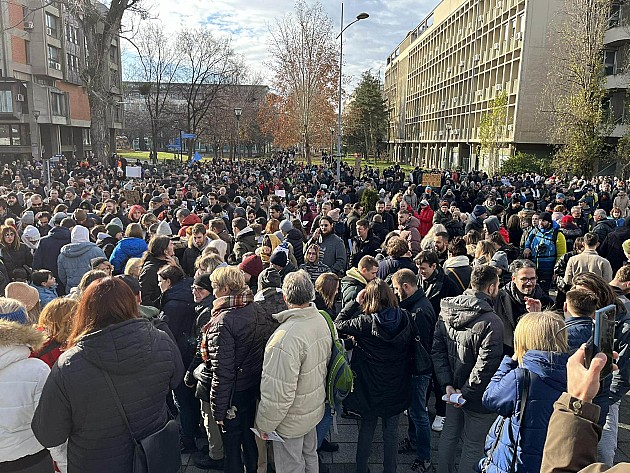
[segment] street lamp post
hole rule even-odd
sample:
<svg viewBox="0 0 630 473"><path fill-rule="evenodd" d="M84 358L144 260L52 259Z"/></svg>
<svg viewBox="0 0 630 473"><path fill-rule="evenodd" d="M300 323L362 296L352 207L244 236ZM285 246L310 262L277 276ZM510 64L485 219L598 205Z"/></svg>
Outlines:
<svg viewBox="0 0 630 473"><path fill-rule="evenodd" d="M235 108L234 110L237 122L237 144L235 153L235 157L238 162L238 155L240 147L240 120L242 113L242 108Z"/></svg>
<svg viewBox="0 0 630 473"><path fill-rule="evenodd" d="M340 39L339 77L338 100L338 126L337 147L338 145L337 154L337 169L336 176L338 181L340 181L341 153L342 115L342 73L343 51L343 33L348 27L361 20L368 18L370 14L363 12L357 15L356 19L344 27L343 24L343 3L341 3L341 17L340 32L336 39Z"/></svg>
<svg viewBox="0 0 630 473"><path fill-rule="evenodd" d="M44 149L42 144L41 133L40 127L38 122L41 112L38 110L33 110L33 115L35 119L37 129L38 151L39 157L41 161L43 166L45 166L46 178L46 183L50 186L51 181L50 168L50 160L44 160Z"/></svg>
<svg viewBox="0 0 630 473"><path fill-rule="evenodd" d="M330 159L332 159L333 153L334 132L334 127L330 127L331 138L330 141Z"/></svg>
<svg viewBox="0 0 630 473"><path fill-rule="evenodd" d="M452 128L452 124L450 123L446 123L445 128L446 126L446 144L445 155L444 166L446 167L450 167L449 143L450 133Z"/></svg>

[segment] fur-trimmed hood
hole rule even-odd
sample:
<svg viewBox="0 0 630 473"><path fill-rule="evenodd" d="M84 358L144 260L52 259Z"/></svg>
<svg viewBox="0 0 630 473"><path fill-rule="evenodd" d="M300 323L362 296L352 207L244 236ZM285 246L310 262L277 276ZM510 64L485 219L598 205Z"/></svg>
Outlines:
<svg viewBox="0 0 630 473"><path fill-rule="evenodd" d="M43 346L46 340L46 336L44 332L39 331L34 327L4 320L0 320L0 347L15 345L25 345L30 347L37 351Z"/></svg>

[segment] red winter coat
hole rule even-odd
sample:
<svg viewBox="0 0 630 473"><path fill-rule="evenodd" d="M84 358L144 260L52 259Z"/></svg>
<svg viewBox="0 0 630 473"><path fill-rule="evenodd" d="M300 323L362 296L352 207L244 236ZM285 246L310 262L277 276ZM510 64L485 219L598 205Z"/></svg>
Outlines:
<svg viewBox="0 0 630 473"><path fill-rule="evenodd" d="M434 212L428 205L420 210L419 217L420 225L419 230L421 237L425 237L433 225L432 220L433 220Z"/></svg>

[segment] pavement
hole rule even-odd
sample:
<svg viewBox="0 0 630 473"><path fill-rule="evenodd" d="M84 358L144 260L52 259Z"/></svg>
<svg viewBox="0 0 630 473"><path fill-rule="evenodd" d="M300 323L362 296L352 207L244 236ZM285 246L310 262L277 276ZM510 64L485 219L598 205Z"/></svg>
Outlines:
<svg viewBox="0 0 630 473"><path fill-rule="evenodd" d="M338 433L332 433L328 439L339 444L339 451L335 453L323 453L323 460L329 469L329 473L355 473L355 461L358 432L358 424L356 420L344 419L338 416ZM620 420L618 436L618 447L615 462L630 462L630 397L626 396L620 407ZM383 451L383 442L381 429L377 427L375 433L369 467L371 472L376 473L382 471ZM209 473L217 470L203 470L195 467L189 455L182 455L182 473ZM412 454L398 454L398 472L411 472L410 467L416 456ZM432 432L432 454L433 466L437 466L437 447L440 433ZM399 440L403 439L406 435L409 418L405 415L400 415ZM430 405L430 419L433 420L434 413Z"/></svg>

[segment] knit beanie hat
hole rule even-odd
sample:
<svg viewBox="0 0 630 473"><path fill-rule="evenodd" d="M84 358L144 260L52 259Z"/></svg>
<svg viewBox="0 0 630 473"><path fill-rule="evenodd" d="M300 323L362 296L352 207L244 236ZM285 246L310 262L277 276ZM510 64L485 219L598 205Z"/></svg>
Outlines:
<svg viewBox="0 0 630 473"><path fill-rule="evenodd" d="M220 204L214 204L210 209L211 213L215 214L219 214L222 213L223 209Z"/></svg>
<svg viewBox="0 0 630 473"><path fill-rule="evenodd" d="M240 217L246 217L246 210L242 207L236 207L233 212L234 215Z"/></svg>
<svg viewBox="0 0 630 473"><path fill-rule="evenodd" d="M124 226L120 218L116 217L114 217L114 218L110 220L109 224L113 224L119 226L122 230L124 227Z"/></svg>
<svg viewBox="0 0 630 473"><path fill-rule="evenodd" d="M205 273L198 275L194 280L194 285L200 287L209 291L212 292L212 286L210 278L210 273Z"/></svg>
<svg viewBox="0 0 630 473"><path fill-rule="evenodd" d="M476 205L473 210L473 214L477 217L479 217L485 213L487 213L487 209L482 205Z"/></svg>
<svg viewBox="0 0 630 473"><path fill-rule="evenodd" d="M278 266L282 268L286 267L288 263L288 259L287 254L285 251L281 250L277 250L272 253L272 254L270 258L270 263Z"/></svg>
<svg viewBox="0 0 630 473"><path fill-rule="evenodd" d="M115 238L118 233L122 233L122 231L123 231L121 227L113 223L111 223L106 226L106 231L109 236Z"/></svg>
<svg viewBox="0 0 630 473"><path fill-rule="evenodd" d="M33 211L28 210L23 213L23 214L21 218L21 223L24 224L30 225L34 224L34 215Z"/></svg>
<svg viewBox="0 0 630 473"><path fill-rule="evenodd" d="M169 224L166 220L162 220L164 221L160 222L158 226L157 225L156 235L160 235L171 236L172 234L172 230Z"/></svg>
<svg viewBox="0 0 630 473"><path fill-rule="evenodd" d="M20 308L15 311L4 314L0 314L0 320L4 320L6 321L18 323L24 325L28 324L27 314L25 308Z"/></svg>
<svg viewBox="0 0 630 473"><path fill-rule="evenodd" d="M293 226L290 220L286 219L287 220L282 220L279 225L279 228L282 233L288 233L292 228L293 230Z"/></svg>
<svg viewBox="0 0 630 473"><path fill-rule="evenodd" d="M544 212L540 214L540 220L543 221L543 220L552 223L552 217L550 213L548 212Z"/></svg>
<svg viewBox="0 0 630 473"><path fill-rule="evenodd" d="M278 271L274 267L270 267L263 270L258 277L258 289L261 290L272 287L276 288L280 288L282 286L282 282L281 277Z"/></svg>
<svg viewBox="0 0 630 473"><path fill-rule="evenodd" d="M565 225L569 223L574 223L574 219L573 216L569 215L562 216L561 223Z"/></svg>
<svg viewBox="0 0 630 473"><path fill-rule="evenodd" d="M491 266L501 269L505 274L509 269L508 259L506 253L502 251L497 251L493 256L489 264Z"/></svg>
<svg viewBox="0 0 630 473"><path fill-rule="evenodd" d="M21 237L22 242L30 248L35 249L37 248L41 237L38 229L32 225L28 225L24 230Z"/></svg>
<svg viewBox="0 0 630 473"><path fill-rule="evenodd" d="M58 213L55 213L52 219L52 223L55 225L60 225L64 218L66 218L68 215L66 213L60 212L56 212Z"/></svg>
<svg viewBox="0 0 630 473"><path fill-rule="evenodd" d="M252 279L256 279L263 270L263 264L262 260L259 256L254 254L247 257L239 264L239 268L243 271L251 275Z"/></svg>
<svg viewBox="0 0 630 473"><path fill-rule="evenodd" d="M81 225L77 225L72 228L71 235L71 243L89 242L89 232L87 228Z"/></svg>
<svg viewBox="0 0 630 473"><path fill-rule="evenodd" d="M491 216L487 218L483 222L486 226L487 230L489 234L499 231L500 227L500 223L497 217L495 216Z"/></svg>
<svg viewBox="0 0 630 473"><path fill-rule="evenodd" d="M95 269L101 264L105 262L108 262L108 259L105 257L97 257L90 259L90 265L91 269Z"/></svg>
<svg viewBox="0 0 630 473"><path fill-rule="evenodd" d="M5 289L5 297L12 298L17 300L24 304L28 312L36 306L39 301L39 292L35 288L24 282L10 282Z"/></svg>

